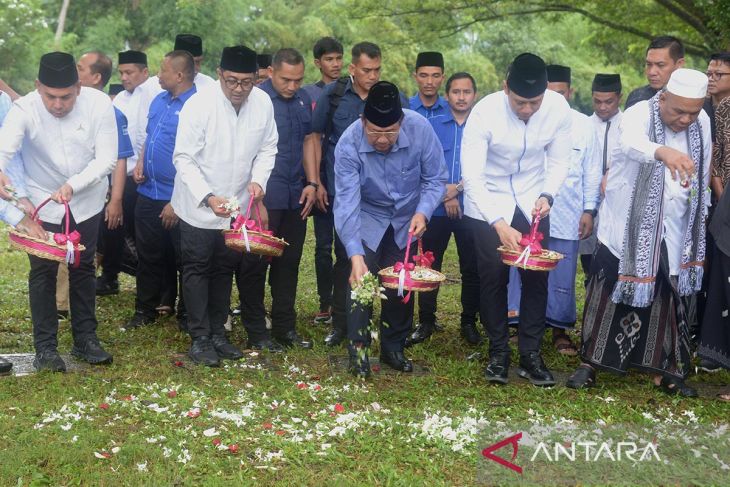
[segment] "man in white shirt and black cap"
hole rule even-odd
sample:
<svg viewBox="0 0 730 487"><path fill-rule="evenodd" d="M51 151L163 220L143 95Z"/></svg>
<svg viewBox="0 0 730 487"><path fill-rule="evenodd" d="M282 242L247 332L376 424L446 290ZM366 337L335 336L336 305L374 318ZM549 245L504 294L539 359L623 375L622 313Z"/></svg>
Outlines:
<svg viewBox="0 0 730 487"><path fill-rule="evenodd" d="M70 228L80 233L80 243L85 246L79 262L69 267L71 320L74 344L71 354L92 364L109 364L113 357L102 348L96 335L94 260L99 223L108 186L107 177L117 162L117 130L114 112L108 97L103 92L80 86L75 60L69 53L53 52L42 56L35 91L16 101L0 130L0 169L4 169L15 153L21 151L26 172L28 193L32 203L37 206L49 196L57 203L44 206L38 214L48 232L62 233L65 213L62 204L67 201L71 209ZM58 322L55 298L58 263L30 255L29 296L36 353L34 366L39 370L65 371L65 364L57 351ZM0 196L9 199L4 187L9 181L4 174L0 173Z"/></svg>
<svg viewBox="0 0 730 487"><path fill-rule="evenodd" d="M178 34L175 39L174 50L183 50L189 52L193 57L195 69L195 73L194 83L197 89L199 90L215 84L215 80L209 76L201 72L201 65L204 58L203 53L203 45L201 37L193 34Z"/></svg>
<svg viewBox="0 0 730 487"><path fill-rule="evenodd" d="M171 204L180 220L181 248L183 272L183 290L188 316L188 330L193 341L189 355L194 362L217 367L222 359L240 359L242 352L228 341L223 328L228 316L233 273L241 260L241 254L226 247L222 231L231 227L229 199L236 198L242 208L246 208L250 198L260 203L275 161L278 138L272 102L270 96L254 86L257 72L256 52L244 46L224 47L218 72L218 85L212 89L199 91L189 99L180 112L173 162L176 172Z"/></svg>
<svg viewBox="0 0 730 487"><path fill-rule="evenodd" d="M515 58L511 65L502 91L488 95L474 107L464 130L462 146L462 174L465 196L465 217L473 228L481 288L480 319L486 326L490 341L490 359L484 373L489 382L506 384L510 361L507 321L507 291L509 267L502 263L498 249L500 245L519 251L521 235L530 231L531 222L538 214L542 216L538 228L544 235L543 246L549 239L549 212L555 197L568 172L571 154L571 112L565 97L547 89L547 73L544 61L534 54L524 53ZM519 269L523 284L519 333L520 368L518 374L536 385L549 386L556 383L541 359L540 347L545 328L548 274L544 272Z"/></svg>
<svg viewBox="0 0 730 487"><path fill-rule="evenodd" d="M683 68L673 71L666 88L649 100L639 102L624 112L620 128L621 154L617 155L608 174L605 198L600 209L601 221L597 235L599 243L591 268L583 321L581 355L584 362L567 382L569 388L582 388L594 385L596 368L622 374L633 368L655 375L655 382L665 393L696 397L697 392L683 382L689 372L691 359L689 329L685 304L687 299L701 289L705 254L705 221L707 214L711 139L709 119L702 109L708 81L703 72Z"/></svg>

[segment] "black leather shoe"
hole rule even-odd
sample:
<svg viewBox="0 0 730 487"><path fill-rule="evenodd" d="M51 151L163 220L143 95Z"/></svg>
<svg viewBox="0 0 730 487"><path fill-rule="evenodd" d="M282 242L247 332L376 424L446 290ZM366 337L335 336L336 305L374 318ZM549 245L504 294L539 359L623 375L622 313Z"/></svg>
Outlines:
<svg viewBox="0 0 730 487"><path fill-rule="evenodd" d="M662 377L659 387L660 390L670 395L678 395L682 397L693 398L698 397L697 390L689 386L681 379L671 376L666 375Z"/></svg>
<svg viewBox="0 0 730 487"><path fill-rule="evenodd" d="M94 365L111 364L113 361L113 356L104 350L101 346L98 339L95 337L89 337L80 343L75 343L70 353L75 357Z"/></svg>
<svg viewBox="0 0 730 487"><path fill-rule="evenodd" d="M595 370L591 367L583 363L569 378L566 382L566 387L573 389L580 389L589 388L595 386L596 378Z"/></svg>
<svg viewBox="0 0 730 487"><path fill-rule="evenodd" d="M103 274L96 279L96 296L114 295L119 293L119 289L118 278L109 276Z"/></svg>
<svg viewBox="0 0 730 487"><path fill-rule="evenodd" d="M140 312L135 312L132 318L124 325L123 329L134 329L139 328L146 325L154 323L156 320L156 316L146 315Z"/></svg>
<svg viewBox="0 0 730 487"><path fill-rule="evenodd" d="M280 353L284 351L283 346L269 338L264 339L256 341L248 340L247 348L254 350L267 350L272 353Z"/></svg>
<svg viewBox="0 0 730 487"><path fill-rule="evenodd" d="M546 367L539 352L530 352L520 356L520 367L517 372L519 376L528 380L534 385L547 387L555 385L555 380L552 374Z"/></svg>
<svg viewBox="0 0 730 487"><path fill-rule="evenodd" d="M1 357L0 358L0 373L6 373L10 372L13 366L12 362L9 361Z"/></svg>
<svg viewBox="0 0 730 487"><path fill-rule="evenodd" d="M351 374L355 376L363 379L368 378L371 374L371 369L367 353L362 357L357 354L352 355L352 352L349 356L349 363L348 370Z"/></svg>
<svg viewBox="0 0 730 487"><path fill-rule="evenodd" d="M39 372L45 370L53 372L66 372L66 366L63 360L55 349L48 349L37 352L36 353L33 363L34 368Z"/></svg>
<svg viewBox="0 0 730 487"><path fill-rule="evenodd" d="M295 330L291 330L282 336L275 337L277 341L287 348L295 347L305 349L311 349L313 346L312 342L301 337Z"/></svg>
<svg viewBox="0 0 730 487"><path fill-rule="evenodd" d="M412 346L423 342L430 337L434 332L434 324L428 323L420 323L416 328L406 339L405 343L405 347L407 348Z"/></svg>
<svg viewBox="0 0 730 487"><path fill-rule="evenodd" d="M211 335L210 339L218 356L223 359L237 360L242 359L244 355L238 348L231 344L225 335Z"/></svg>
<svg viewBox="0 0 730 487"><path fill-rule="evenodd" d="M402 351L398 351L396 352L381 352L380 357L380 362L388 365L392 368L404 372L413 372L413 365L411 361L407 359Z"/></svg>
<svg viewBox="0 0 730 487"><path fill-rule="evenodd" d="M327 347L334 347L338 346L343 342L346 337L346 332L338 328L333 327L329 334L325 337L324 342Z"/></svg>
<svg viewBox="0 0 730 487"><path fill-rule="evenodd" d="M220 364L220 359L211 340L207 337L193 338L190 350L188 355L194 363L201 364L210 367L218 367Z"/></svg>
<svg viewBox="0 0 730 487"><path fill-rule="evenodd" d="M468 344L475 345L479 345L483 342L483 338L479 331L474 323L461 323L461 335Z"/></svg>
<svg viewBox="0 0 730 487"><path fill-rule="evenodd" d="M508 373L510 365L510 357L509 353L504 353L502 354L495 354L491 356L487 365L485 368L484 373L486 380L491 383L502 384L508 384Z"/></svg>

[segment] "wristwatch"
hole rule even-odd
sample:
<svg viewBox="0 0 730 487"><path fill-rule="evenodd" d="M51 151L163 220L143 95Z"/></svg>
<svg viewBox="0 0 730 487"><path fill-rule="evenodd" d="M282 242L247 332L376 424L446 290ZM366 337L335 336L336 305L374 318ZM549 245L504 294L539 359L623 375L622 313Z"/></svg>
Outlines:
<svg viewBox="0 0 730 487"><path fill-rule="evenodd" d="M215 195L213 193L209 193L203 198L202 203L202 205L208 208L210 208L208 201L210 197L211 197Z"/></svg>
<svg viewBox="0 0 730 487"><path fill-rule="evenodd" d="M598 211L597 209L593 209L591 210L584 210L583 213L585 213L590 214L594 219L597 215Z"/></svg>
<svg viewBox="0 0 730 487"><path fill-rule="evenodd" d="M549 206L552 208L554 201L554 197L548 193L542 193L538 196L545 198L548 202Z"/></svg>
<svg viewBox="0 0 730 487"><path fill-rule="evenodd" d="M459 182L456 186L456 188L457 192L462 193L464 191L464 187L462 182Z"/></svg>
<svg viewBox="0 0 730 487"><path fill-rule="evenodd" d="M310 181L309 181L305 184L305 188L307 186L311 186L315 188L316 191L318 189L320 185L318 183Z"/></svg>

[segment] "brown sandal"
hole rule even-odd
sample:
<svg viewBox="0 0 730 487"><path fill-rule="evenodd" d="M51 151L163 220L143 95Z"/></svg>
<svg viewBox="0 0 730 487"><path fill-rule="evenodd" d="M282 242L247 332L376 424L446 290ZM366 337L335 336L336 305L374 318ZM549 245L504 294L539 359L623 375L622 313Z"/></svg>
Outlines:
<svg viewBox="0 0 730 487"><path fill-rule="evenodd" d="M719 393L715 396L721 401L728 402L730 402L730 392L726 393Z"/></svg>
<svg viewBox="0 0 730 487"><path fill-rule="evenodd" d="M578 351L568 335L563 333L553 337L553 345L560 354L568 356L578 356Z"/></svg>

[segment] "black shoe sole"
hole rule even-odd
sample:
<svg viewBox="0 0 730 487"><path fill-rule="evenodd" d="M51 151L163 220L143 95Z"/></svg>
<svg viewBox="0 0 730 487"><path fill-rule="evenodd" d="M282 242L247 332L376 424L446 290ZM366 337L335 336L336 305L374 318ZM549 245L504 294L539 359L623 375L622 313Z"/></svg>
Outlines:
<svg viewBox="0 0 730 487"><path fill-rule="evenodd" d="M6 364L8 365L2 364L4 365L0 365L0 374L5 374L10 373L13 367L13 364L11 363Z"/></svg>
<svg viewBox="0 0 730 487"><path fill-rule="evenodd" d="M506 377L486 376L485 374L486 381L493 384L503 385L507 385L508 383L508 378Z"/></svg>
<svg viewBox="0 0 730 487"><path fill-rule="evenodd" d="M414 369L412 363L410 365L407 371L404 366L396 366L386 361L382 358L380 360L381 364L384 364L394 370L405 373L412 373Z"/></svg>
<svg viewBox="0 0 730 487"><path fill-rule="evenodd" d="M61 368L54 368L45 366L43 367L39 367L39 366L34 359L33 364L33 366L37 372L41 372L46 371L56 373L65 373L66 369L65 365Z"/></svg>
<svg viewBox="0 0 730 487"><path fill-rule="evenodd" d="M196 364L214 368L215 367L220 367L220 361L216 362L208 362L196 359L191 355L189 353L188 356L191 360L192 362Z"/></svg>
<svg viewBox="0 0 730 487"><path fill-rule="evenodd" d="M217 350L216 351L220 359L229 360L240 360L244 358L244 354L240 352L233 354L224 354Z"/></svg>
<svg viewBox="0 0 730 487"><path fill-rule="evenodd" d="M113 363L113 356L111 356L106 359L100 360L98 361L94 360L90 360L82 353L78 351L72 349L71 354L74 358L81 360L88 363L92 365L108 365Z"/></svg>
<svg viewBox="0 0 730 487"><path fill-rule="evenodd" d="M557 384L554 379L550 380L534 379L526 370L522 368L518 368L517 371L518 376L519 376L530 381L530 383L536 386L545 387L551 387Z"/></svg>

